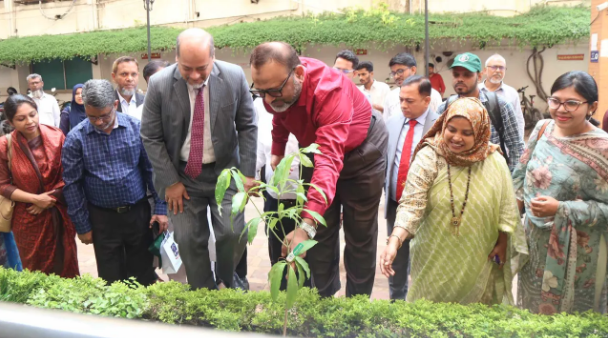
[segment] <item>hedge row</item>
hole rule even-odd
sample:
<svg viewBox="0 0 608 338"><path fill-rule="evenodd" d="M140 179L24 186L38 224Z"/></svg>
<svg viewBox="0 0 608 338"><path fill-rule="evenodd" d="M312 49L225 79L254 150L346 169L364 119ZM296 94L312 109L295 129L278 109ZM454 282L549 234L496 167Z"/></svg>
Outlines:
<svg viewBox="0 0 608 338"><path fill-rule="evenodd" d="M561 314L552 316L535 315L512 307L500 306L437 304L426 301L411 303L378 300L370 301L365 297L321 299L314 290L302 289L294 308L290 310L288 335L310 337L417 337L421 336L444 337L608 337L608 318L601 314L589 312L578 315ZM117 283L107 286L104 281L87 276L69 279L29 272L20 273L0 268L0 301L16 302L38 307L109 316L210 327L233 331L247 331L274 334L282 334L283 318L283 304L272 302L269 292L248 292L226 289L219 291L200 290L190 291L188 287L175 282L157 284L147 288L132 284Z"/></svg>

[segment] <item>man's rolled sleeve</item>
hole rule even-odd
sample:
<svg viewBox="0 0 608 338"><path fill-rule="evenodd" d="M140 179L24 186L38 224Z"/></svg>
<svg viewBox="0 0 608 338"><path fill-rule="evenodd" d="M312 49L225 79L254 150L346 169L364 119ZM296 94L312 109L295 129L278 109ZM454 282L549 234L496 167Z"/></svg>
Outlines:
<svg viewBox="0 0 608 338"><path fill-rule="evenodd" d="M67 203L68 209L68 214L75 226L76 231L79 235L87 233L92 230L90 222L86 196L84 190L83 184L84 178L84 169L83 156L81 146L81 140L77 139L77 133L71 133L66 139L62 152L63 177L65 184L63 190L63 194Z"/></svg>

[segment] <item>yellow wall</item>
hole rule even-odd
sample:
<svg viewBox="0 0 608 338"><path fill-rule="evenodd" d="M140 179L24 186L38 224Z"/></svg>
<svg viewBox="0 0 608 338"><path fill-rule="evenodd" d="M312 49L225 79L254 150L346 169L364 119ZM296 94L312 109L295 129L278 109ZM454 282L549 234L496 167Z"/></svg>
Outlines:
<svg viewBox="0 0 608 338"><path fill-rule="evenodd" d="M597 6L605 2L607 0L593 0L592 3L591 20L595 19L591 27L591 35L597 34L597 50L600 52L599 63L589 63L588 70L590 74L594 77L597 82L599 89L599 105L594 117L601 122L608 107L608 85L608 57L601 57L601 46L602 40L608 40L608 8L598 13ZM590 41L587 51L589 51L593 48ZM604 51L604 53L608 53L608 51Z"/></svg>

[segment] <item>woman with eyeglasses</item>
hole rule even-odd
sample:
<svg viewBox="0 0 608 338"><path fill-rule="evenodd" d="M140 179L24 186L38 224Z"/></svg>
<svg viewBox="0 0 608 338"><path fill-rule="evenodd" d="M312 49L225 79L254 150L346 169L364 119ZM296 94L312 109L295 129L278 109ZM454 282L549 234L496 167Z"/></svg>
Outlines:
<svg viewBox="0 0 608 338"><path fill-rule="evenodd" d="M8 98L4 107L7 120L15 129L10 135L10 142L6 135L0 138L0 194L15 202L12 219L12 229L21 259L23 267L31 271L40 271L47 274L53 273L63 277L73 277L79 275L75 237L75 228L68 215L62 192L64 185L61 159L62 149L65 137L60 129L40 124L36 104L31 98L17 94Z"/></svg>
<svg viewBox="0 0 608 338"><path fill-rule="evenodd" d="M598 106L598 88L593 78L585 72L573 71L562 75L553 84L548 102L552 120L540 121L531 135L528 147L513 174L514 184L520 210L525 206L526 213L525 228L530 253L529 260L522 268L519 277L519 300L522 307L536 313L548 314L592 310L605 313L607 304L607 286L606 282L608 226L608 134L588 122Z"/></svg>

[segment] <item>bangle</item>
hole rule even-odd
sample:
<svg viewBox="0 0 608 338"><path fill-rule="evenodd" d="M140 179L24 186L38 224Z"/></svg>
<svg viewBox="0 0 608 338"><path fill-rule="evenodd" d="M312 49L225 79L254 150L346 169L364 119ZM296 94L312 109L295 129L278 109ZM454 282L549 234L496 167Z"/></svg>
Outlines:
<svg viewBox="0 0 608 338"><path fill-rule="evenodd" d="M389 243L390 238L392 237L396 237L398 240L400 244L398 249L400 249L401 248L403 244L403 241L398 235L392 234L389 236L388 236L386 244L388 245Z"/></svg>

